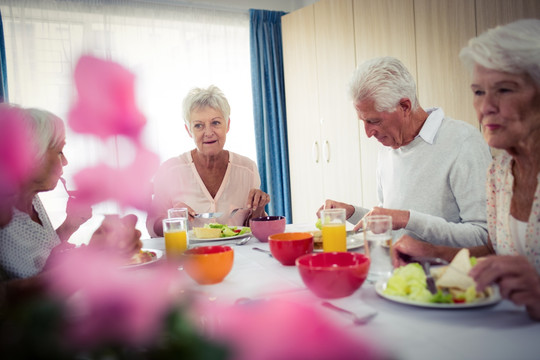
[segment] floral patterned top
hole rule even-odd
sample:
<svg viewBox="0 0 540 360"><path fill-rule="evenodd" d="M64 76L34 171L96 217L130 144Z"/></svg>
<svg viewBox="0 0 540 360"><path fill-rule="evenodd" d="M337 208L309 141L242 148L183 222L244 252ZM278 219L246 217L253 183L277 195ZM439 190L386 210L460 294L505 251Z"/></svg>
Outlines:
<svg viewBox="0 0 540 360"><path fill-rule="evenodd" d="M516 248L516 244L514 239L512 239L510 225L510 206L513 193L513 188L514 178L512 172L512 157L505 152L501 152L493 161L489 169L487 176L487 212L488 230L489 236L496 253L500 255L525 255L540 275L540 172L537 176L538 182L526 230L525 240L524 244L525 252L520 254Z"/></svg>

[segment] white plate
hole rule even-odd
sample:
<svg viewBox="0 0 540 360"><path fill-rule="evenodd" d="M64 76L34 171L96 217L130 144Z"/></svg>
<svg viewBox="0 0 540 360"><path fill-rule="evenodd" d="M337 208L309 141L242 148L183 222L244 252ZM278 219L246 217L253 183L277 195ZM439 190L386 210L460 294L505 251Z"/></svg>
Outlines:
<svg viewBox="0 0 540 360"><path fill-rule="evenodd" d="M460 309L482 307L493 305L501 301L499 289L497 286L492 286L493 293L489 297L470 303L429 303L414 301L402 296L394 296L383 294L387 284L387 280L380 280L376 282L375 287L376 293L380 296L391 301L403 304L420 307L444 309Z"/></svg>
<svg viewBox="0 0 540 360"><path fill-rule="evenodd" d="M194 232L195 231L191 230L188 232L189 240L190 241L206 242L213 241L221 241L240 238L246 236L251 235L251 232L249 231L243 234L234 236L227 237L209 238L205 238L201 239L196 237Z"/></svg>
<svg viewBox="0 0 540 360"><path fill-rule="evenodd" d="M347 238L347 250L351 250L359 248L364 246L364 239L357 236L350 236L348 237ZM314 252L321 252L324 250L320 249L314 249Z"/></svg>
<svg viewBox="0 0 540 360"><path fill-rule="evenodd" d="M149 265L150 264L152 264L158 261L162 258L164 254L162 250L145 248L143 248L140 250L153 252L157 255L151 261L143 263L138 264L126 265L122 267L128 268L132 268Z"/></svg>

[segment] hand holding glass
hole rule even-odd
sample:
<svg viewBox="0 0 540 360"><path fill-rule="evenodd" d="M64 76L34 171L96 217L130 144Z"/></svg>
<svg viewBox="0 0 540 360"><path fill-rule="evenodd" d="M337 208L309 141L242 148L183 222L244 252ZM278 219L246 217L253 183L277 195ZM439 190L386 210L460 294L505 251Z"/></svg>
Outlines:
<svg viewBox="0 0 540 360"><path fill-rule="evenodd" d="M392 243L392 217L387 215L373 215L364 217L363 221L364 231L364 244L365 254L369 257L371 262L368 276L368 280L373 282L390 276L393 270L390 255L390 250Z"/></svg>
<svg viewBox="0 0 540 360"><path fill-rule="evenodd" d="M187 218L174 218L170 219L163 219L163 229L165 241L166 254L168 260L180 260L180 257L187 248L188 244L187 229Z"/></svg>
<svg viewBox="0 0 540 360"><path fill-rule="evenodd" d="M346 229L346 214L345 209L325 209L320 212L322 229L323 249L324 252L347 252Z"/></svg>

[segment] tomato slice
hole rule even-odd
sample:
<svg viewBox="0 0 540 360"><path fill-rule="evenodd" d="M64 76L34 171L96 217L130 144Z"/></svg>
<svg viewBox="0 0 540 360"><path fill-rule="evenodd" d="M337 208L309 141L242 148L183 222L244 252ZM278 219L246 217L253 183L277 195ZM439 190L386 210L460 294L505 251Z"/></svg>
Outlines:
<svg viewBox="0 0 540 360"><path fill-rule="evenodd" d="M233 230L235 233L240 233L241 231L241 229L237 229Z"/></svg>
<svg viewBox="0 0 540 360"><path fill-rule="evenodd" d="M464 303L466 302L464 298L461 299L457 298L453 298L453 303Z"/></svg>

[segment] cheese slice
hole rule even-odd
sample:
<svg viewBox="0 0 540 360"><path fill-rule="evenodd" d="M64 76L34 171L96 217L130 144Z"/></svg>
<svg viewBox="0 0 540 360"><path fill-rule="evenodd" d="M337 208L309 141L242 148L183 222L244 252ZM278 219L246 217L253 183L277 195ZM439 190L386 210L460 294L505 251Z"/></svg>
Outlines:
<svg viewBox="0 0 540 360"><path fill-rule="evenodd" d="M200 239L219 238L221 235L221 229L217 228L194 227L193 229L195 234L195 237Z"/></svg>

